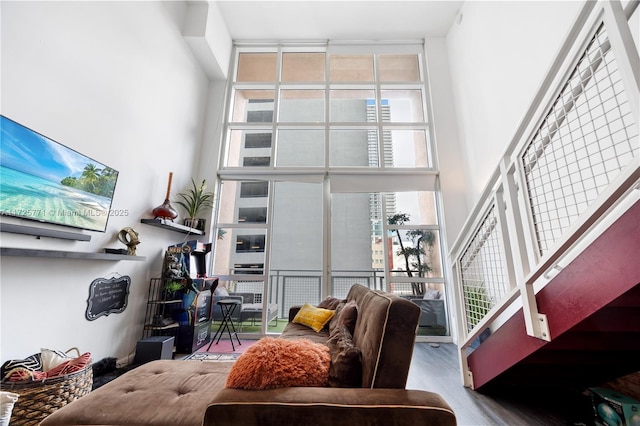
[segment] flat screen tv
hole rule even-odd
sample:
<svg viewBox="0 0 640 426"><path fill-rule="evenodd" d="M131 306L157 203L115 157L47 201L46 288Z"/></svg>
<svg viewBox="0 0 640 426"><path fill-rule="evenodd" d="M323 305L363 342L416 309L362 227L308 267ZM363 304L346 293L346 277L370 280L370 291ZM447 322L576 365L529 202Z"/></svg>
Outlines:
<svg viewBox="0 0 640 426"><path fill-rule="evenodd" d="M105 232L110 214L112 201L118 176L117 171L30 129L0 114L0 214L10 216L93 231Z"/></svg>

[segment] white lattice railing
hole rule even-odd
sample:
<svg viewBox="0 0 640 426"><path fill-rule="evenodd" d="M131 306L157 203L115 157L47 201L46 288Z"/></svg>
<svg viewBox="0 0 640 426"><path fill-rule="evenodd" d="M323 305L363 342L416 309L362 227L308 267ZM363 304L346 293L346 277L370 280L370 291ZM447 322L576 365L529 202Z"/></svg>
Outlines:
<svg viewBox="0 0 640 426"><path fill-rule="evenodd" d="M598 224L611 220L639 197L640 165L640 146L639 139L640 61L628 22L639 2L630 2L624 10L618 0L600 3L586 2L558 56L496 171L450 252L454 281L454 294L458 319L458 337L462 375L465 386L474 386L466 361L468 349L487 327L497 328L515 308L523 307L528 334L549 341L554 337L549 334L546 316L537 309L535 293L549 281L550 275L598 234Z"/></svg>

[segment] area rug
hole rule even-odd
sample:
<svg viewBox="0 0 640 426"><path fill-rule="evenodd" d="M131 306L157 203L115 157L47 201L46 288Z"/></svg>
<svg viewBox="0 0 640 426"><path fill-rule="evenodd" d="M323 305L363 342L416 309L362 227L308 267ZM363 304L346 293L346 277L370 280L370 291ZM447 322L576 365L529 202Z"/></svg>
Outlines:
<svg viewBox="0 0 640 426"><path fill-rule="evenodd" d="M218 361L234 361L258 340L242 340L240 345L236 342L234 342L234 348L228 339L222 339L217 343L207 344L203 346L197 351L184 358L184 360Z"/></svg>
<svg viewBox="0 0 640 426"><path fill-rule="evenodd" d="M227 354L204 352L196 352L183 359L186 360L209 361L217 362L216 361L220 362L225 361L234 361L242 354L238 353Z"/></svg>

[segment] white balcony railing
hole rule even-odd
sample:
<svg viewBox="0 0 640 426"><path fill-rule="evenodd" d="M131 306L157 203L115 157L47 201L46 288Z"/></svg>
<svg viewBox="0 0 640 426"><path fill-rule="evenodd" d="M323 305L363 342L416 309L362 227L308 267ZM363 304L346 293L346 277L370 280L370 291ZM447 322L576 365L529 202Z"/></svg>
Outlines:
<svg viewBox="0 0 640 426"><path fill-rule="evenodd" d="M488 328L496 329L514 309L522 307L528 334L547 341L552 340L544 313L538 312L535 295L549 280L554 272L578 253L584 245L597 236L600 224L613 220L639 198L640 162L639 124L640 76L640 61L628 22L639 2L629 2L624 10L618 1L586 2L508 149L449 254L453 271L455 307L458 319L458 335L461 369L465 386L474 386L465 357L473 341Z"/></svg>

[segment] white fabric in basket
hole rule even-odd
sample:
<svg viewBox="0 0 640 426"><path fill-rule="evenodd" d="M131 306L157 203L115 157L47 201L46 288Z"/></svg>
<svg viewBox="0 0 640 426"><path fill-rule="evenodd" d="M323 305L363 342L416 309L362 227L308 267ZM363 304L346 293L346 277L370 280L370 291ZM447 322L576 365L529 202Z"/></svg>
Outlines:
<svg viewBox="0 0 640 426"><path fill-rule="evenodd" d="M8 426L9 424L13 408L15 403L18 399L19 395L15 393L4 391L0 391L0 426Z"/></svg>

